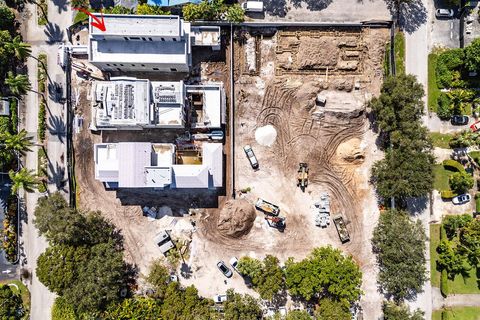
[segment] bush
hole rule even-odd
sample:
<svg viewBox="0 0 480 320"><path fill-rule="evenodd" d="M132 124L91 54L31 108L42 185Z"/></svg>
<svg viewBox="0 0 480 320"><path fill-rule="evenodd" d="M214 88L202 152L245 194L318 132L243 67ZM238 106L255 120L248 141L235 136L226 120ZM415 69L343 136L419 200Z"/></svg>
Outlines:
<svg viewBox="0 0 480 320"><path fill-rule="evenodd" d="M472 176L466 172L462 172L456 172L449 176L449 184L451 189L458 193L463 193L468 190L472 188L474 184L474 180Z"/></svg>
<svg viewBox="0 0 480 320"><path fill-rule="evenodd" d="M452 109L451 108L451 101L449 97L444 93L441 93L437 101L438 104L437 109L437 114L440 119L445 120L449 120L453 113Z"/></svg>
<svg viewBox="0 0 480 320"><path fill-rule="evenodd" d="M476 207L476 211L477 213L480 212L480 195L478 192L475 196Z"/></svg>
<svg viewBox="0 0 480 320"><path fill-rule="evenodd" d="M465 59L465 54L463 49L452 49L444 52L439 55L437 62L436 70L437 84L439 88L451 88L453 84L458 78L459 74L455 73L455 71L459 72L458 71L463 67Z"/></svg>
<svg viewBox="0 0 480 320"><path fill-rule="evenodd" d="M440 228L440 240L447 240L447 233L445 227L442 225Z"/></svg>
<svg viewBox="0 0 480 320"><path fill-rule="evenodd" d="M442 164L446 170L456 171L461 172L465 172L465 169L462 164L454 160L449 159L443 161Z"/></svg>
<svg viewBox="0 0 480 320"><path fill-rule="evenodd" d="M443 296L443 297L447 297L449 293L448 282L448 275L447 270L443 269L441 273L441 278L440 289Z"/></svg>
<svg viewBox="0 0 480 320"><path fill-rule="evenodd" d="M44 102L45 101L42 101L39 106L38 119L38 135L39 139L43 142L45 140L46 124L46 106Z"/></svg>
<svg viewBox="0 0 480 320"><path fill-rule="evenodd" d="M444 310L442 310L441 316L441 320L449 320L450 318L450 313L448 311Z"/></svg>
<svg viewBox="0 0 480 320"><path fill-rule="evenodd" d="M442 190L440 193L442 199L451 199L456 196L458 195L458 194L451 190Z"/></svg>

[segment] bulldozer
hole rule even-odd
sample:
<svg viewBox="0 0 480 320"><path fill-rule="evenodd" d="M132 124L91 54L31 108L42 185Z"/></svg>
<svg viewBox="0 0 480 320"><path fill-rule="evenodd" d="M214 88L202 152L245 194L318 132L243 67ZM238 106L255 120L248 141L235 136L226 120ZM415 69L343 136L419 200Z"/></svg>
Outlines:
<svg viewBox="0 0 480 320"><path fill-rule="evenodd" d="M305 192L305 188L308 186L308 174L309 170L308 165L307 163L299 163L299 168L297 174L297 186L299 186L303 192Z"/></svg>
<svg viewBox="0 0 480 320"><path fill-rule="evenodd" d="M265 218L270 227L276 228L282 231L284 230L286 226L285 217L276 216L270 216L266 215Z"/></svg>

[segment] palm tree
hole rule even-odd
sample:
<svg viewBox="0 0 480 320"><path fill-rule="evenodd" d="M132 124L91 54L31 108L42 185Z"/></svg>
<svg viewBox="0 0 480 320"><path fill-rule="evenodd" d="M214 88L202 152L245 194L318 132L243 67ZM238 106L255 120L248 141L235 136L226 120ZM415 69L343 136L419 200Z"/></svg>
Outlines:
<svg viewBox="0 0 480 320"><path fill-rule="evenodd" d="M6 149L12 150L21 154L25 154L27 152L31 152L30 147L34 145L32 141L32 137L27 136L27 132L24 128L17 134L12 134L9 132L5 132L0 135L0 141L5 145Z"/></svg>
<svg viewBox="0 0 480 320"><path fill-rule="evenodd" d="M23 95L28 91L31 89L31 85L27 76L22 74L16 75L14 75L12 71L9 71L5 80L5 85L6 83L9 87L11 92L15 95Z"/></svg>
<svg viewBox="0 0 480 320"><path fill-rule="evenodd" d="M12 170L9 171L9 176L12 182L12 186L11 193L13 194L17 194L19 190L23 188L26 192L34 192L39 183L39 181L33 170L28 170L27 168L23 168L16 172Z"/></svg>
<svg viewBox="0 0 480 320"><path fill-rule="evenodd" d="M26 43L22 41L20 36L18 34L16 37L11 40L13 41L7 44L7 45L14 53L16 58L23 61L24 60L30 55L32 51L31 48L30 44Z"/></svg>

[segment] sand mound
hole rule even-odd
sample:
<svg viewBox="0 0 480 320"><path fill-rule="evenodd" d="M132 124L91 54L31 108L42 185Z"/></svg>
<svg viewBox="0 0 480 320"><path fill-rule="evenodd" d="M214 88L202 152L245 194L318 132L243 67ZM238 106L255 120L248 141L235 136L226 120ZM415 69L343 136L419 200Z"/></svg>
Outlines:
<svg viewBox="0 0 480 320"><path fill-rule="evenodd" d="M260 127L256 129L255 134L255 138L257 142L261 145L266 146L272 146L276 139L277 135L276 129L271 125L265 125L267 126Z"/></svg>
<svg viewBox="0 0 480 320"><path fill-rule="evenodd" d="M255 207L247 201L243 199L236 200L228 200L220 213L217 226L220 233L227 237L238 238L249 233L254 223L256 216Z"/></svg>
<svg viewBox="0 0 480 320"><path fill-rule="evenodd" d="M336 153L338 158L348 162L359 163L363 162L364 158L364 152L360 146L361 140L357 138L353 138L342 143L338 146Z"/></svg>

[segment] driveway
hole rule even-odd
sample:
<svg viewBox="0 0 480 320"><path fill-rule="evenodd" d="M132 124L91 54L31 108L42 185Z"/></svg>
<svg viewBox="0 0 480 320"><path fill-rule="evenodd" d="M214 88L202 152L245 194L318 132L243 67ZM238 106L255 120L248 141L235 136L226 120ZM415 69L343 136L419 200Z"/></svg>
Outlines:
<svg viewBox="0 0 480 320"><path fill-rule="evenodd" d="M265 14L248 13L247 16L253 19L260 19L264 21L286 21L311 22L357 23L367 20L391 20L391 15L384 0L367 0L363 1L349 0L263 0L264 4Z"/></svg>
<svg viewBox="0 0 480 320"><path fill-rule="evenodd" d="M447 5L444 0L438 0L434 2L434 8L432 16L430 32L431 36L429 49L436 47L459 48L460 42L459 44L460 39L459 28L460 27L459 12L458 8L452 7ZM440 8L443 9L447 8L454 10L454 18L437 18L435 15L435 10Z"/></svg>

